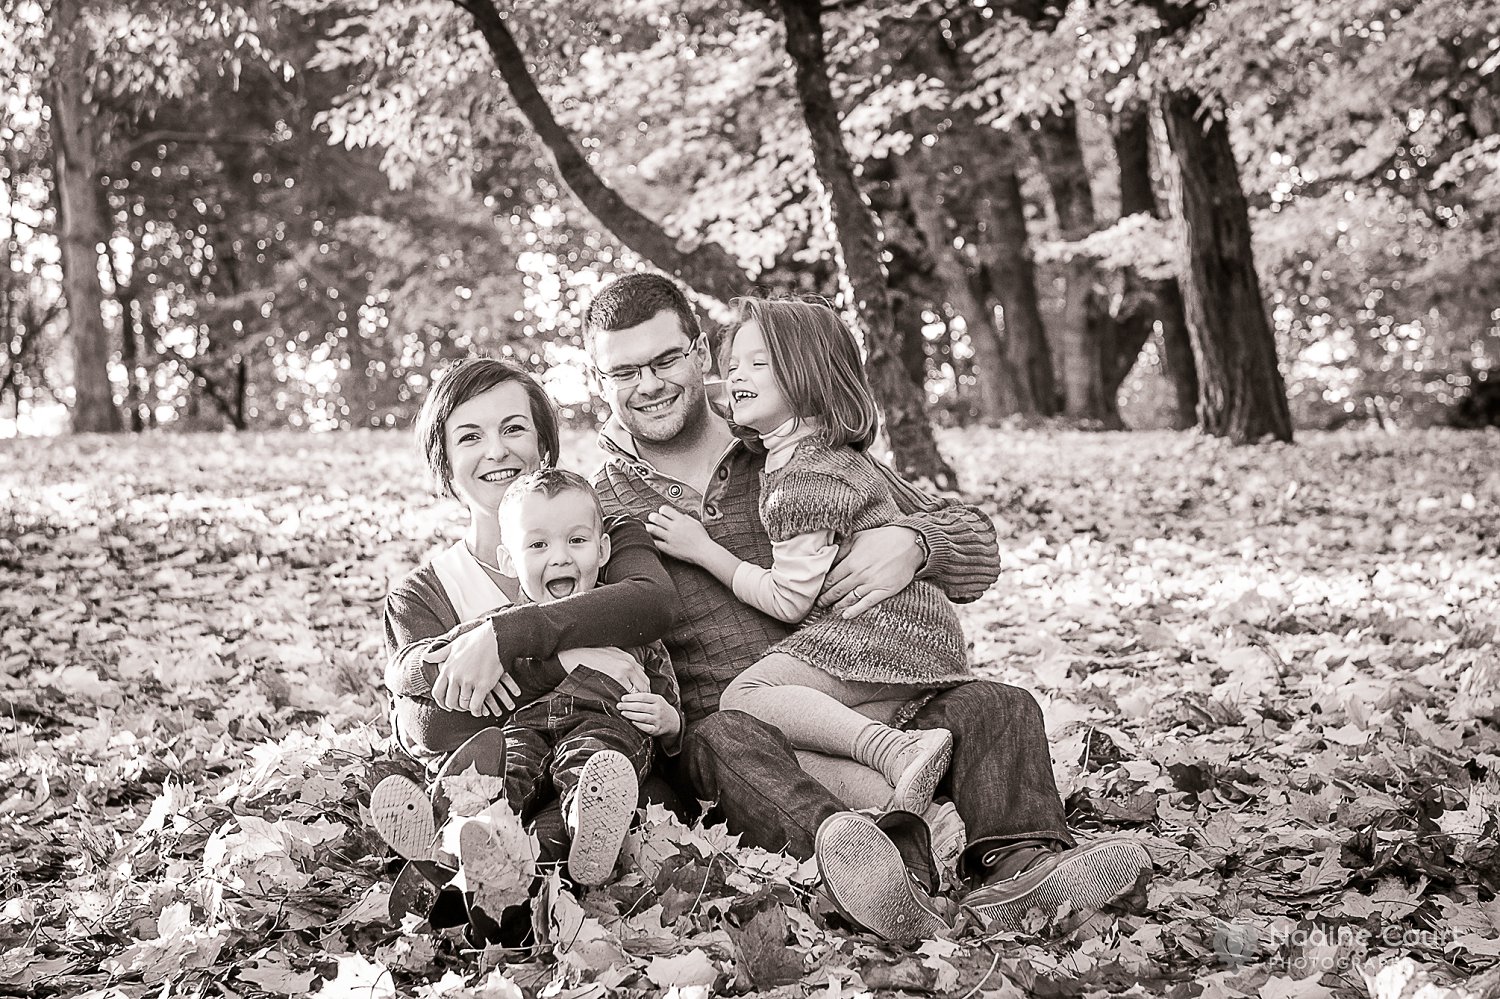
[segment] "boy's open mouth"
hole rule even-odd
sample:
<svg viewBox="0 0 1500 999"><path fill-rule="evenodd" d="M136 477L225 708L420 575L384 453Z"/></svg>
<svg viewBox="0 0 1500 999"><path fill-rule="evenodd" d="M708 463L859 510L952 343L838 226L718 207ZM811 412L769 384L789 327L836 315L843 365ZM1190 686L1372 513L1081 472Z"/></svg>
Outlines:
<svg viewBox="0 0 1500 999"><path fill-rule="evenodd" d="M732 398L734 402L741 402L758 397L756 393L748 390L737 390L732 393Z"/></svg>
<svg viewBox="0 0 1500 999"><path fill-rule="evenodd" d="M561 598L573 594L577 587L577 580L571 576L547 581L544 585L549 595L555 598Z"/></svg>

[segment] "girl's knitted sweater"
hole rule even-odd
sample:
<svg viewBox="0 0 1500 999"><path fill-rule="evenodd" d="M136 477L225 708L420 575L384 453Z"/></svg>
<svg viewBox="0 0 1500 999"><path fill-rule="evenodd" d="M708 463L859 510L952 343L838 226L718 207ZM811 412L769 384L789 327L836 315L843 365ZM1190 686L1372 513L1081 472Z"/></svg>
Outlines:
<svg viewBox="0 0 1500 999"><path fill-rule="evenodd" d="M958 683L972 678L961 625L952 604L937 587L922 579L850 621L829 610L814 609L795 632L770 651L788 654L841 679L929 686ZM788 464L762 476L760 515L772 543L820 531L832 531L837 543L855 532L889 524L902 516L889 489L869 457L848 447L831 448L812 437L799 442Z"/></svg>

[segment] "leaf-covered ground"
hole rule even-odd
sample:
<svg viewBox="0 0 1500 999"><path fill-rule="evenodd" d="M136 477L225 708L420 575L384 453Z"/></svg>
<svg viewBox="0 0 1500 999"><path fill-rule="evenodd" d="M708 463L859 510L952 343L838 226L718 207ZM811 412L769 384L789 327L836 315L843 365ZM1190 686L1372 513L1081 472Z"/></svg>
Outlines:
<svg viewBox="0 0 1500 999"><path fill-rule="evenodd" d="M363 819L371 762L383 757L379 606L387 584L457 526L458 510L431 497L407 435L189 436L0 443L0 994L103 996L400 995L571 996L738 993L834 997L893 991L979 996L1130 994L1281 999L1412 994L1417 986L1495 989L1500 951L1500 434L1306 435L1296 448L1233 449L1195 436L971 432L944 435L971 495L1001 526L1003 575L987 598L963 610L977 659L991 675L1032 688L1047 710L1058 779L1080 836L1137 836L1158 865L1143 911L1098 917L1070 934L983 942L971 926L911 953L830 926L810 893L807 866L738 846L720 829L688 830L653 814L630 846L638 871L578 900L549 884L540 911L547 940L531 950L474 952L456 935L389 926L383 918L392 862Z"/></svg>

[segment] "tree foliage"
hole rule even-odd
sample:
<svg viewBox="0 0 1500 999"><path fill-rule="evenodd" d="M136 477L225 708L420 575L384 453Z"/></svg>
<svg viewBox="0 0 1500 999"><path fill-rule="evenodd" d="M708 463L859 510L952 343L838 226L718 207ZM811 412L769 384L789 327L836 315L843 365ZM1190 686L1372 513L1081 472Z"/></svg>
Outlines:
<svg viewBox="0 0 1500 999"><path fill-rule="evenodd" d="M399 417L437 359L475 347L576 363L579 305L602 280L655 254L702 291L704 306L751 287L842 295L829 205L770 5L644 2L611 9L574 0L516 7L448 0L142 3L93 0L83 6L107 180L111 259L102 260L114 397L138 422L352 425ZM1252 223L1254 252L1294 411L1302 423L1366 416L1429 421L1493 365L1497 343L1494 193L1500 181L1495 3L1270 0L1047 4L905 2L831 5L823 14L831 87L863 194L877 214L904 365L941 411L961 419L1054 412L1058 385L1095 386L1104 419L1159 420L1163 365L1183 375L1166 282L1180 273L1184 245L1157 121L1145 157L1158 213L1130 211L1118 127L1177 88L1227 120ZM8 0L5 65L22 84L7 111L11 231L5 393L11 410L68 391L55 237L47 95L46 3ZM1062 168L1037 144L1055 115L1067 128L1074 197L1060 202ZM490 10L515 45L505 71L471 10ZM527 78L557 128L543 139L512 85ZM118 304L129 290L147 290L156 341L138 303ZM577 369L557 376L571 403L584 399ZM619 220L636 212L644 243ZM618 199L601 223L598 194Z"/></svg>

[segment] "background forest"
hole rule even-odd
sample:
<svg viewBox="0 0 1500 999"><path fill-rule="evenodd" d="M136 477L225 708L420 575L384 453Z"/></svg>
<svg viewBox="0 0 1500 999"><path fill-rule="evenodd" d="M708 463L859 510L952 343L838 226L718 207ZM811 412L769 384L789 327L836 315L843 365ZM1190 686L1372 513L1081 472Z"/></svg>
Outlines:
<svg viewBox="0 0 1500 999"><path fill-rule="evenodd" d="M118 999L297 997L328 999L862 998L912 994L984 999L1500 999L1500 435L1440 428L1500 424L1500 0L622 0L0 0L0 246L0 439L0 496L0 995ZM477 947L459 928L388 917L396 861L369 824L369 789L395 765L383 718L381 609L392 582L464 528L458 505L433 494L407 422L447 361L474 352L510 356L541 373L567 416L563 460L590 472L597 410L577 329L584 304L612 276L646 266L675 274L711 321L752 288L833 297L862 335L897 465L963 495L996 522L1001 578L962 613L976 671L1038 697L1069 825L1083 841L1128 835L1150 852L1156 874L1144 899L1066 932L987 933L970 918L914 949L892 946L823 917L816 866L741 845L726 829L649 813L627 839L627 873L603 889L575 895L553 878L535 895L530 945ZM522 894L533 872L514 816L514 885Z"/></svg>
<svg viewBox="0 0 1500 999"><path fill-rule="evenodd" d="M1143 0L1049 6L1038 2L638 3L301 0L6 0L0 5L5 266L0 271L0 434L153 428L341 428L404 425L437 365L471 351L503 353L540 367L571 416L591 415L577 319L592 290L617 272L649 265L677 274L711 315L750 288L827 293L846 305L863 332L898 457L909 472L941 473L928 424L1060 419L1080 427L1190 427L1245 441L1359 420L1408 425L1484 419L1484 382L1500 347L1500 3L1451 0L1235 0L1214 5Z"/></svg>

